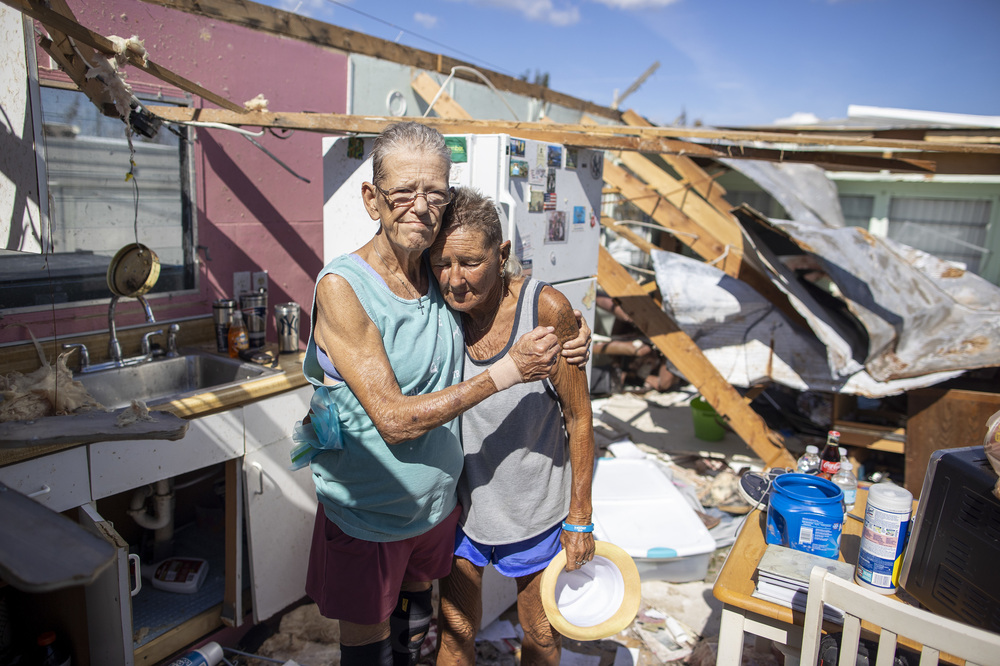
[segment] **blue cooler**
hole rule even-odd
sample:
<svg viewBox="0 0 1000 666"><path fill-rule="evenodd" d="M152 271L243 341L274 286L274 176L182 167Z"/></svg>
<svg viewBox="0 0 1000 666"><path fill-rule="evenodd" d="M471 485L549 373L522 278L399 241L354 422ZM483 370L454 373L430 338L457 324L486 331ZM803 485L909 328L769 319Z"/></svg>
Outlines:
<svg viewBox="0 0 1000 666"><path fill-rule="evenodd" d="M785 473L774 478L769 494L765 542L834 559L838 559L840 539L845 516L843 491L833 482L817 476L797 473Z"/></svg>

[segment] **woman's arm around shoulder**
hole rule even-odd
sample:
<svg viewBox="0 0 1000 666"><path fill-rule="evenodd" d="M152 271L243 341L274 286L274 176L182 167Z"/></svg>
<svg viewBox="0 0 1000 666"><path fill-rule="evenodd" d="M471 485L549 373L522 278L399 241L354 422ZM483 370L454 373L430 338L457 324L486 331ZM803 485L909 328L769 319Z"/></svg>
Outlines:
<svg viewBox="0 0 1000 666"><path fill-rule="evenodd" d="M316 298L317 312L314 333L316 343L329 356L337 370L364 408L382 437L388 444L397 444L414 439L451 420L498 390L488 372L434 393L406 397L400 389L383 344L380 331L368 315L348 281L339 275L327 274L317 284ZM537 332L532 341L537 343L538 358L531 361L536 365L547 368L548 359L558 351L551 337Z"/></svg>
<svg viewBox="0 0 1000 666"><path fill-rule="evenodd" d="M585 367L572 365L561 356L557 361L550 379L556 391L563 415L569 440L570 457L572 468L572 485L568 523L580 525L592 524L591 490L594 456L594 434L589 389ZM561 343L576 336L578 332L576 317L571 306L565 296L552 287L547 286L542 289L539 300L539 324L553 326ZM594 552L593 534L564 531L561 538L563 545L567 552L567 571L578 568L576 562L592 559Z"/></svg>

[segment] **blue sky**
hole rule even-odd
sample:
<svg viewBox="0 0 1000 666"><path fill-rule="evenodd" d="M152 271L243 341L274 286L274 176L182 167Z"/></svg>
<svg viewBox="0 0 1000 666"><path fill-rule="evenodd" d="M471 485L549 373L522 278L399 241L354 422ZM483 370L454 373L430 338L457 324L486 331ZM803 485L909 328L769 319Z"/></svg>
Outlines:
<svg viewBox="0 0 1000 666"><path fill-rule="evenodd" d="M615 90L624 91L655 61L661 65L623 104L660 124L672 124L684 111L689 125L697 119L710 126L768 124L796 113L811 113L823 120L846 117L849 104L983 115L1000 115L1000 0L423 0L258 0L267 4L416 48L447 55L514 76L538 70L549 74L552 89L610 107Z"/></svg>

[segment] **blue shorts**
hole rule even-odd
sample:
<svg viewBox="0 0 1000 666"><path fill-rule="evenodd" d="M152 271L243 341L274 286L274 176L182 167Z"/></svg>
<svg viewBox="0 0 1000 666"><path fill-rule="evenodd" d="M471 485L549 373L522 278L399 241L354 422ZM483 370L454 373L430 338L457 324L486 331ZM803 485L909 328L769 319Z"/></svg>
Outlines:
<svg viewBox="0 0 1000 666"><path fill-rule="evenodd" d="M497 571L506 577L515 578L532 574L544 569L561 550L561 537L562 527L560 522L552 528L537 536L516 543L493 546L478 543L469 538L460 526L456 528L455 555L464 558L480 568L491 562Z"/></svg>

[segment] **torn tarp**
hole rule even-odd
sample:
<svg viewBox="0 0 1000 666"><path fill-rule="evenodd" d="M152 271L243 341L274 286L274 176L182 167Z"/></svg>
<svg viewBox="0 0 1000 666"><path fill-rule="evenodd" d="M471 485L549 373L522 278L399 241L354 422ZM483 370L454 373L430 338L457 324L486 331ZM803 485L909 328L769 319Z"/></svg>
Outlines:
<svg viewBox="0 0 1000 666"><path fill-rule="evenodd" d="M818 222L771 221L746 206L735 211L746 233L746 247L809 325L807 330L789 321L786 315L742 281L731 278L709 265L671 253L653 252L657 280L665 306L716 367L733 385L744 386L770 380L801 390L810 389L881 397L939 383L969 369L1000 365L1000 287L915 249L877 237L857 227L830 228Z"/></svg>

